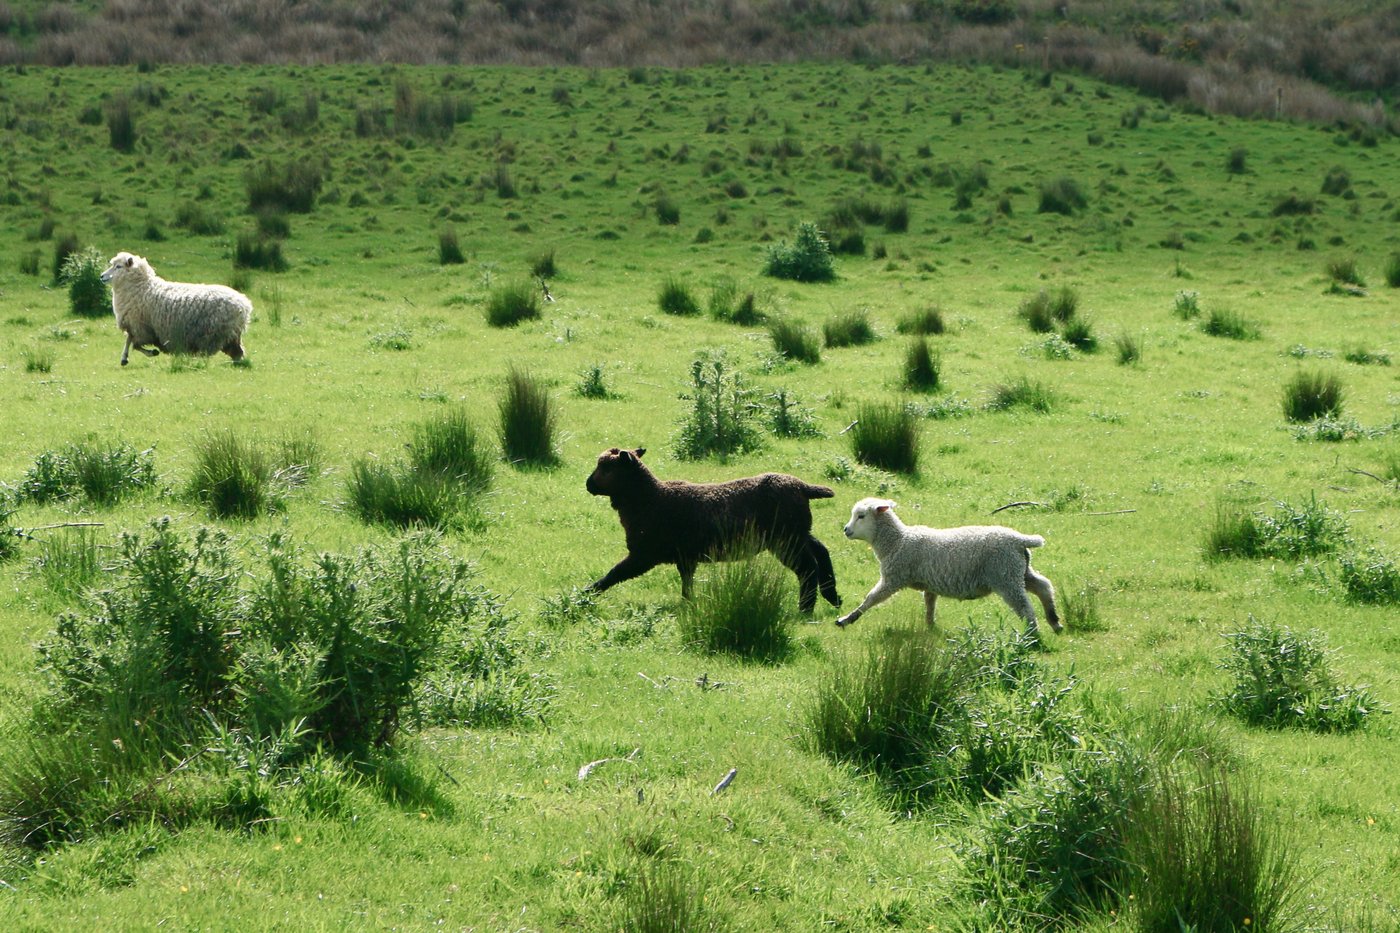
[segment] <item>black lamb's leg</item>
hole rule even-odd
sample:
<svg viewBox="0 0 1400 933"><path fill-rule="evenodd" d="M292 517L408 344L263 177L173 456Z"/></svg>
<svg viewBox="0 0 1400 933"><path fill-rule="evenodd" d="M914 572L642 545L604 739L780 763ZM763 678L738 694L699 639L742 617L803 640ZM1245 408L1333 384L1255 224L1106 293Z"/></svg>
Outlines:
<svg viewBox="0 0 1400 933"><path fill-rule="evenodd" d="M601 578L590 585L587 589L596 592L602 592L619 583L637 577L656 566L656 561L629 553Z"/></svg>
<svg viewBox="0 0 1400 933"><path fill-rule="evenodd" d="M679 559L677 563L677 568L681 577L683 599L689 600L693 599L693 583L697 565L694 560Z"/></svg>
<svg viewBox="0 0 1400 933"><path fill-rule="evenodd" d="M807 543L807 547L817 567L818 581L823 598L833 606L838 607L842 604L837 589L833 564L828 550L815 536L810 536Z"/></svg>

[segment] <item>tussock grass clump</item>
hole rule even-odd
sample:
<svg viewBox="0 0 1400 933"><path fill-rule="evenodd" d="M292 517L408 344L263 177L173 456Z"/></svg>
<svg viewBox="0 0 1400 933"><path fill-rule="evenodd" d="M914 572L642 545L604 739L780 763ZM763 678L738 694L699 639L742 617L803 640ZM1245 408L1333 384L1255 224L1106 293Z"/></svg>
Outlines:
<svg viewBox="0 0 1400 933"><path fill-rule="evenodd" d="M453 265L465 263L465 256L462 250L457 232L454 227L448 225L439 229L438 242L438 260L440 265Z"/></svg>
<svg viewBox="0 0 1400 933"><path fill-rule="evenodd" d="M538 319L541 315L539 299L533 286L526 282L515 282L502 285L492 290L487 300L485 312L488 324L495 327L513 327L524 321Z"/></svg>
<svg viewBox="0 0 1400 933"><path fill-rule="evenodd" d="M542 380L523 370L512 367L507 374L505 391L498 404L500 445L506 460L516 466L548 467L559 462L557 448L558 422L557 406Z"/></svg>
<svg viewBox="0 0 1400 933"><path fill-rule="evenodd" d="M900 335L922 336L943 334L946 329L941 308L935 306L930 306L908 312L900 316L896 323L896 330Z"/></svg>
<svg viewBox="0 0 1400 933"><path fill-rule="evenodd" d="M705 913L705 886L680 864L672 861L648 861L635 869L623 890L618 928L633 933L677 933L681 931L712 931L723 928Z"/></svg>
<svg viewBox="0 0 1400 933"><path fill-rule="evenodd" d="M1142 933L1178 933L1186 929L1208 933L1232 933L1239 930L1280 931L1300 928L1296 910L1301 887L1295 852L1273 816L1259 806L1249 778L1219 763L1197 758L1153 770L1150 788L1136 800L1130 812L1131 830L1126 833L1126 856L1134 868L1128 890L1132 895L1128 914Z"/></svg>
<svg viewBox="0 0 1400 933"><path fill-rule="evenodd" d="M1070 286L1061 286L1053 291L1046 289L1041 289L1033 296L1022 302L1018 309L1017 313L1035 333L1047 333L1055 330L1057 324L1069 324L1074 318L1079 302L1078 293Z"/></svg>
<svg viewBox="0 0 1400 933"><path fill-rule="evenodd" d="M1196 291L1184 290L1178 292L1174 299L1173 311L1176 316L1186 321L1193 320L1199 317L1201 313L1199 301L1199 295Z"/></svg>
<svg viewBox="0 0 1400 933"><path fill-rule="evenodd" d="M831 249L827 241L815 224L805 222L799 225L794 242L789 245L785 240L770 248L763 273L772 277L803 282L827 282L836 278Z"/></svg>
<svg viewBox="0 0 1400 933"><path fill-rule="evenodd" d="M1400 288L1400 252L1396 252L1391 254L1387 260L1384 275L1387 285L1392 288Z"/></svg>
<svg viewBox="0 0 1400 933"><path fill-rule="evenodd" d="M206 434L195 446L195 467L189 486L189 496L206 505L212 517L251 519L282 509L285 486L275 482L275 470L266 452L254 443L246 441L231 429Z"/></svg>
<svg viewBox="0 0 1400 933"><path fill-rule="evenodd" d="M781 357L810 365L819 364L821 357L821 348L815 332L809 328L791 319L775 318L768 322L768 332L775 350Z"/></svg>
<svg viewBox="0 0 1400 933"><path fill-rule="evenodd" d="M1372 350L1362 344L1347 350L1343 353L1343 360L1359 365L1374 365L1387 366L1391 365L1391 356L1389 352L1381 350Z"/></svg>
<svg viewBox="0 0 1400 933"><path fill-rule="evenodd" d="M1106 630L1108 626L1101 614L1099 600L1101 587L1091 582L1078 587L1062 587L1057 589L1057 599L1062 619L1067 629L1073 632L1096 632Z"/></svg>
<svg viewBox="0 0 1400 933"><path fill-rule="evenodd" d="M918 392L935 392L940 386L941 358L932 352L926 338L920 337L909 342L904 359L902 384L907 389Z"/></svg>
<svg viewBox="0 0 1400 933"><path fill-rule="evenodd" d="M1344 196L1351 188L1351 178L1349 172L1344 166L1335 165L1330 168L1325 176L1320 188L1321 193L1331 196Z"/></svg>
<svg viewBox="0 0 1400 933"><path fill-rule="evenodd" d="M1076 317L1064 324L1061 334L1062 339L1077 350L1086 353L1095 353L1098 348L1098 338L1093 332L1092 323L1084 317Z"/></svg>
<svg viewBox="0 0 1400 933"><path fill-rule="evenodd" d="M197 236L220 236L225 230L225 220L211 208L194 201L185 201L177 206L173 224Z"/></svg>
<svg viewBox="0 0 1400 933"><path fill-rule="evenodd" d="M764 313L759 309L757 298L753 290L742 291L734 280L724 277L713 286L707 306L708 313L714 320L745 326L752 326L762 323L765 319Z"/></svg>
<svg viewBox="0 0 1400 933"><path fill-rule="evenodd" d="M658 306L661 311L668 314L680 316L691 316L700 313L700 307L689 287L681 280L675 277L664 280L658 295Z"/></svg>
<svg viewBox="0 0 1400 933"><path fill-rule="evenodd" d="M322 167L311 160L293 160L279 167L268 161L250 168L244 173L249 210L254 213L267 209L293 213L310 213L323 183Z"/></svg>
<svg viewBox="0 0 1400 933"><path fill-rule="evenodd" d="M791 652L792 636L787 607L792 603L791 574L769 554L763 553L749 558L712 564L696 586L695 598L683 605L679 620L682 638L685 644L706 653L727 653L750 659L771 662L783 659ZM758 550L756 545L741 550Z"/></svg>
<svg viewBox="0 0 1400 933"><path fill-rule="evenodd" d="M1078 182L1071 177L1062 176L1041 182L1038 213L1056 213L1068 216L1087 207L1088 200Z"/></svg>
<svg viewBox="0 0 1400 933"><path fill-rule="evenodd" d="M527 260L531 274L538 279L550 279L558 275L559 269L556 249L550 248L532 254Z"/></svg>
<svg viewBox="0 0 1400 933"><path fill-rule="evenodd" d="M281 241L258 231L246 231L239 234L234 251L233 264L236 269L258 269L276 273L286 271L289 267L289 263L283 254Z"/></svg>
<svg viewBox="0 0 1400 933"><path fill-rule="evenodd" d="M1217 504L1212 524L1206 531L1204 549L1207 559L1268 557L1279 559L1296 559L1334 553L1347 539L1349 530L1344 516L1327 508L1313 497L1299 507L1279 500L1272 515L1259 510L1247 510L1240 505L1222 501Z"/></svg>
<svg viewBox="0 0 1400 933"><path fill-rule="evenodd" d="M1241 314L1232 310L1212 309L1200 325L1202 332L1208 335L1236 340L1252 340L1261 338L1261 331L1258 324Z"/></svg>
<svg viewBox="0 0 1400 933"><path fill-rule="evenodd" d="M95 504L112 505L131 494L154 488L156 480L152 449L140 450L124 443L89 439L69 444L57 451L46 451L39 456L19 484L18 499L41 503L65 500L81 497Z"/></svg>
<svg viewBox="0 0 1400 933"><path fill-rule="evenodd" d="M440 528L451 527L461 514L463 502L455 484L443 475L395 468L365 459L359 459L352 463L350 476L347 485L347 506L361 521L401 528L419 527Z"/></svg>
<svg viewBox="0 0 1400 933"><path fill-rule="evenodd" d="M1299 195L1295 193L1291 193L1276 197L1270 213L1273 217L1313 215L1316 211L1316 199Z"/></svg>
<svg viewBox="0 0 1400 933"><path fill-rule="evenodd" d="M464 409L454 408L440 415L414 424L408 446L409 463L414 472L436 474L456 484L465 495L476 495L488 489L493 479L495 456L485 439L478 433Z"/></svg>
<svg viewBox="0 0 1400 933"><path fill-rule="evenodd" d="M1234 147L1229 153L1226 160L1226 173L1234 175L1239 175L1247 173L1248 149L1241 147Z"/></svg>
<svg viewBox="0 0 1400 933"><path fill-rule="evenodd" d="M653 204L653 209L658 223L664 226L674 226L680 224L681 212L679 204L673 197L663 192L658 194Z"/></svg>
<svg viewBox="0 0 1400 933"><path fill-rule="evenodd" d="M131 101L124 95L119 95L110 100L104 109L106 122L109 134L109 143L111 148L119 152L128 153L133 151L138 136Z"/></svg>
<svg viewBox="0 0 1400 933"><path fill-rule="evenodd" d="M110 291L100 277L107 264L95 247L88 247L65 257L59 279L68 286L70 311L76 316L90 318L106 317L112 313L112 301Z"/></svg>
<svg viewBox="0 0 1400 933"><path fill-rule="evenodd" d="M60 285L63 281L63 271L70 256L79 253L82 248L80 240L74 234L65 234L55 239L52 263L52 280L54 285Z"/></svg>
<svg viewBox="0 0 1400 933"><path fill-rule="evenodd" d="M1324 271L1331 282L1334 286L1350 286L1362 289L1366 288L1366 281L1359 271L1356 258L1352 256L1332 258L1326 262Z"/></svg>
<svg viewBox="0 0 1400 933"><path fill-rule="evenodd" d="M702 353L692 361L689 390L681 397L690 402L690 409L680 424L675 441L676 454L683 459L702 459L709 456L723 457L761 447L761 434L754 420L753 391L746 387L740 373L730 368L723 353Z"/></svg>
<svg viewBox="0 0 1400 933"><path fill-rule="evenodd" d="M1140 362L1142 358L1143 340L1138 336L1126 333L1119 333L1114 339L1117 355L1117 360L1120 365L1132 365Z"/></svg>
<svg viewBox="0 0 1400 933"><path fill-rule="evenodd" d="M1341 381L1335 374L1318 371L1298 371L1283 386L1282 406L1287 420L1294 423L1305 423L1321 417L1336 417L1341 414L1345 395Z"/></svg>
<svg viewBox="0 0 1400 933"><path fill-rule="evenodd" d="M1340 684L1332 673L1323 635L1316 631L1296 633L1289 628L1251 619L1242 630L1224 635L1230 650L1219 666L1234 678L1229 689L1214 699L1222 709L1250 724L1275 728L1298 727L1317 732L1349 732L1362 727L1379 705L1366 687Z"/></svg>
<svg viewBox="0 0 1400 933"><path fill-rule="evenodd" d="M1014 381L999 383L993 386L984 408L990 411L1005 411L1018 408L1023 408L1040 413L1047 413L1053 410L1058 401L1054 392L1043 383L1023 375Z"/></svg>
<svg viewBox="0 0 1400 933"><path fill-rule="evenodd" d="M920 450L920 437L917 418L906 406L896 403L863 403L858 410L856 423L850 431L852 454L858 462L892 472L913 474L917 472Z"/></svg>
<svg viewBox="0 0 1400 933"><path fill-rule="evenodd" d="M1392 557L1373 546L1364 550L1343 552L1337 557L1338 573L1346 599L1353 602L1376 605L1400 605L1400 568Z"/></svg>
<svg viewBox="0 0 1400 933"><path fill-rule="evenodd" d="M55 359L55 352L49 348L25 347L20 351L25 373L33 373L46 374L51 372Z"/></svg>
<svg viewBox="0 0 1400 933"><path fill-rule="evenodd" d="M829 348L836 348L869 344L877 338L869 319L869 314L866 309L860 308L841 313L825 321L822 328L825 346Z"/></svg>

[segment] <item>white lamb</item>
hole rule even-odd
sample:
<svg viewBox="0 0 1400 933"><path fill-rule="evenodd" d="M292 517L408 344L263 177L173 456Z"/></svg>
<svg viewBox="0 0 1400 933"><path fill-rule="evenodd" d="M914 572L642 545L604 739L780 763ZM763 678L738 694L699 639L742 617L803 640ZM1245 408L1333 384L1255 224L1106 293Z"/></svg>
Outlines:
<svg viewBox="0 0 1400 933"><path fill-rule="evenodd" d="M162 352L208 355L222 351L236 361L244 357L241 337L249 322L252 310L252 301L240 292L223 285L166 282L156 274L146 259L121 251L110 262L100 279L112 286L114 314L119 327L128 336L121 358L121 366L127 365L130 351L133 347L147 356L155 356Z"/></svg>
<svg viewBox="0 0 1400 933"><path fill-rule="evenodd" d="M851 624L872 608L905 587L922 590L925 595L925 622L934 625L936 599L940 595L958 599L976 599L995 592L1027 623L1031 634L1038 634L1036 616L1027 592L1035 594L1044 607L1050 626L1057 632L1063 630L1055 606L1052 582L1031 568L1029 548L1043 546L1044 538L1000 526L968 526L945 529L904 525L893 511L894 501L867 497L854 505L850 522L843 528L847 537L869 542L880 563L880 580L858 607L835 622L839 627Z"/></svg>

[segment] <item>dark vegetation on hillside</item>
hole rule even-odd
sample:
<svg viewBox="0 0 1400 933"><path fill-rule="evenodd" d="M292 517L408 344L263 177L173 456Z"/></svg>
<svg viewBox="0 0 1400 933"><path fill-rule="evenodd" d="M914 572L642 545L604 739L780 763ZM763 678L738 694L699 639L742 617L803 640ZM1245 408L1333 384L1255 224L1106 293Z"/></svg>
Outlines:
<svg viewBox="0 0 1400 933"><path fill-rule="evenodd" d="M658 4L648 0L409 0L393 4L315 0L294 4L239 0L111 0L102 4L17 2L0 2L0 64L285 63L367 62L678 67L710 63L814 60L905 62L952 61L1083 72L1170 101L1188 102L1209 112L1394 127L1383 102L1400 90L1400 19L1389 2L1361 0L1342 12L1325 0L1020 0L697 0L684 4Z"/></svg>

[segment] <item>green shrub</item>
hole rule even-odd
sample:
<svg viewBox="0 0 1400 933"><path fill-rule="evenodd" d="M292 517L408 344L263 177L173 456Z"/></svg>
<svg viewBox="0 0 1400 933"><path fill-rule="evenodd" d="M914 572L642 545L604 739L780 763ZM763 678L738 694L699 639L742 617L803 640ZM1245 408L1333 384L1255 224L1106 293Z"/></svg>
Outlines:
<svg viewBox="0 0 1400 933"><path fill-rule="evenodd" d="M1348 732L1362 727L1379 705L1366 687L1339 684L1329 668L1327 651L1321 632L1295 633L1289 629L1252 619L1243 630L1225 635L1230 650L1219 666L1234 678L1228 690L1214 699L1220 707L1248 723L1276 728L1299 727L1318 732Z"/></svg>
<svg viewBox="0 0 1400 933"><path fill-rule="evenodd" d="M514 327L523 321L538 319L541 315L539 300L535 290L531 284L522 282L504 284L492 290L486 303L486 318L489 325L496 327Z"/></svg>
<svg viewBox="0 0 1400 933"><path fill-rule="evenodd" d="M919 457L920 437L916 416L907 407L896 403L870 403L859 406L857 420L849 433L854 458L860 463L899 473L917 473Z"/></svg>
<svg viewBox="0 0 1400 933"><path fill-rule="evenodd" d="M1070 177L1063 176L1041 182L1038 213L1056 213L1064 215L1071 215L1087 206L1088 201L1077 181Z"/></svg>
<svg viewBox="0 0 1400 933"><path fill-rule="evenodd" d="M583 398L601 400L617 397L608 387L604 378L604 368L602 364L592 364L584 369L580 376L580 380L575 387L575 394Z"/></svg>
<svg viewBox="0 0 1400 933"><path fill-rule="evenodd" d="M985 406L990 411L1004 411L1016 408L1024 408L1041 413L1048 413L1056 406L1057 399L1053 391L1042 382L1030 380L1028 376L1021 376L1017 381L1000 383L992 387L990 396Z"/></svg>
<svg viewBox="0 0 1400 933"><path fill-rule="evenodd" d="M1248 171L1247 166L1248 150L1242 147L1234 147L1227 156L1226 165L1226 170L1228 174L1236 175L1244 174Z"/></svg>
<svg viewBox="0 0 1400 933"><path fill-rule="evenodd" d="M921 392L936 391L940 386L941 358L931 351L927 339L920 337L909 342L904 361L902 382L904 387L912 391Z"/></svg>
<svg viewBox="0 0 1400 933"><path fill-rule="evenodd" d="M872 342L877 338L870 322L868 312L864 309L855 309L839 314L823 323L823 333L826 348L836 348L867 344Z"/></svg>
<svg viewBox="0 0 1400 933"><path fill-rule="evenodd" d="M1200 326L1202 331L1208 335L1237 340L1249 340L1258 339L1261 335L1260 328L1256 323L1235 311L1212 309Z"/></svg>
<svg viewBox="0 0 1400 933"><path fill-rule="evenodd" d="M89 247L65 257L59 279L68 285L70 310L75 316L91 318L104 317L112 313L112 302L110 290L100 278L107 264L95 247Z"/></svg>
<svg viewBox="0 0 1400 933"><path fill-rule="evenodd" d="M809 365L813 365L820 362L821 352L819 341L812 330L793 320L781 318L769 320L768 332L775 351L783 358L797 361Z"/></svg>
<svg viewBox="0 0 1400 933"><path fill-rule="evenodd" d="M687 285L678 278L669 278L663 282L658 297L658 306L664 313L680 316L691 316L699 313L700 308Z"/></svg>
<svg viewBox="0 0 1400 933"><path fill-rule="evenodd" d="M682 398L690 402L690 410L681 423L675 442L676 454L683 459L699 459L715 455L722 457L758 448L761 444L761 434L754 423L752 391L745 386L740 373L730 369L723 353L701 353L692 361L690 389Z"/></svg>
<svg viewBox="0 0 1400 933"><path fill-rule="evenodd" d="M679 203L671 196L663 192L658 194L653 204L653 209L659 224L669 226L679 225L681 214Z"/></svg>
<svg viewBox="0 0 1400 933"><path fill-rule="evenodd" d="M1334 374L1317 371L1298 371L1284 384L1282 404L1286 420L1295 423L1304 423L1324 416L1335 417L1341 415L1344 393L1340 379Z"/></svg>
<svg viewBox="0 0 1400 933"><path fill-rule="evenodd" d="M942 334L946 331L941 309L935 305L919 309L905 313L896 321L896 331L902 335L921 336Z"/></svg>
<svg viewBox="0 0 1400 933"><path fill-rule="evenodd" d="M725 653L768 662L780 660L791 652L792 638L788 609L792 602L792 575L769 554L761 554L745 559L715 563L702 575L693 598L682 607L679 620L682 639L685 644L706 653Z"/></svg>
<svg viewBox="0 0 1400 933"><path fill-rule="evenodd" d="M63 271L67 264L69 257L80 252L81 244L77 237L71 234L66 234L55 240L52 268L52 280L54 285L60 285L63 281Z"/></svg>
<svg viewBox="0 0 1400 933"><path fill-rule="evenodd" d="M440 229L438 237L438 253L440 265L450 265L461 264L465 262L465 256L462 251L455 227L448 225Z"/></svg>
<svg viewBox="0 0 1400 933"><path fill-rule="evenodd" d="M153 488L156 482L152 448L142 451L124 443L86 440L70 444L57 451L46 451L38 457L19 485L18 499L41 503L82 497L95 504L110 505L133 493Z"/></svg>
<svg viewBox="0 0 1400 933"><path fill-rule="evenodd" d="M790 246L785 240L769 249L764 272L772 277L803 282L825 282L833 280L836 276L830 246L815 224L805 222L799 225L795 240Z"/></svg>
<svg viewBox="0 0 1400 933"><path fill-rule="evenodd" d="M512 366L507 375L505 392L498 402L500 446L507 461L516 466L552 466L560 460L556 449L558 430L558 413L556 404L549 394L543 382L529 373Z"/></svg>
<svg viewBox="0 0 1400 933"><path fill-rule="evenodd" d="M10 522L17 510L6 503L4 499L0 497L0 564L15 558L18 554L20 543L24 536L22 530L10 524Z"/></svg>
<svg viewBox="0 0 1400 933"><path fill-rule="evenodd" d="M281 509L286 489L276 479L274 466L265 452L255 444L244 440L231 429L206 434L195 446L195 466L189 489L191 497L204 504L212 517L250 519Z"/></svg>
<svg viewBox="0 0 1400 933"><path fill-rule="evenodd" d="M767 403L763 408L767 417L769 430L774 434L781 437L802 438L817 437L821 436L821 432L815 420L812 410L801 406L796 396L789 393L787 389L780 388L763 400Z"/></svg>
<svg viewBox="0 0 1400 933"><path fill-rule="evenodd" d="M1254 790L1245 776L1210 760L1182 760L1176 768L1158 767L1148 790L1133 801L1127 815L1131 828L1125 834L1127 860L1133 865L1128 915L1135 929L1148 933L1181 933L1184 929L1206 933L1234 933L1241 930L1275 931L1297 928L1300 919L1296 914L1301 887L1295 851L1273 814L1257 805Z"/></svg>

